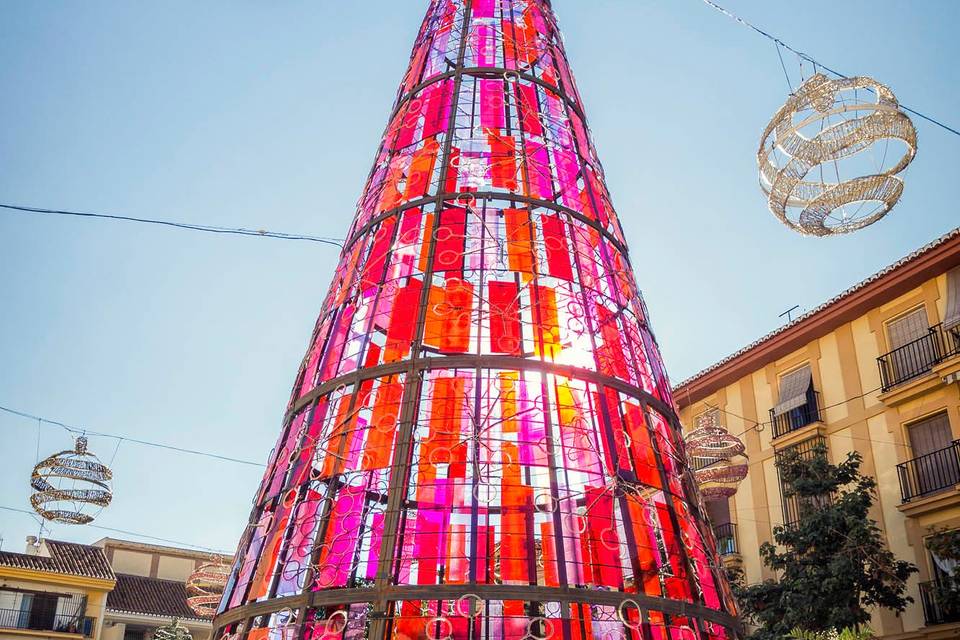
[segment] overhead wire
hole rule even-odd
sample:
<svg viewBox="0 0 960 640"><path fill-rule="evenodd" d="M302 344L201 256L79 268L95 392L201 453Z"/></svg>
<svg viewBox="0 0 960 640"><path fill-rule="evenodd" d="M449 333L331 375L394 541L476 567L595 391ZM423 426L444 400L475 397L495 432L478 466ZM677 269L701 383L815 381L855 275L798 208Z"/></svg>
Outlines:
<svg viewBox="0 0 960 640"><path fill-rule="evenodd" d="M210 233L270 238L284 240L306 241L325 244L343 248L344 240L301 234L272 231L264 229L250 229L239 227L227 227L154 219L112 214L53 209L0 203L0 208L23 213L47 215L56 215L113 220L149 224Z"/></svg>
<svg viewBox="0 0 960 640"><path fill-rule="evenodd" d="M133 531L88 523L83 526L111 532L134 536L142 538L176 545L225 555L232 556L234 552L185 542L161 537L154 536ZM25 514L35 518L36 514L28 510L0 505L0 509L13 512Z"/></svg>
<svg viewBox="0 0 960 640"><path fill-rule="evenodd" d="M0 405L0 410L9 414L36 421L40 423L59 427L74 435L89 435L118 440L117 449L122 441L194 455L207 457L224 461L264 468L265 465L260 463L211 452L192 449L144 440L128 436L95 431L34 415Z"/></svg>
<svg viewBox="0 0 960 640"><path fill-rule="evenodd" d="M820 68L840 78L849 78L849 76L829 67L811 56L790 46L779 38L764 30L726 9L712 0L701 0L707 5L724 15L759 34L798 56L801 60L805 60L813 64L815 69ZM960 137L960 130L905 105L900 103L900 108L949 132Z"/></svg>
<svg viewBox="0 0 960 640"><path fill-rule="evenodd" d="M743 431L733 435L737 437L741 436L759 427L772 426L775 421L760 421L754 420L712 404L704 401L704 405L709 408L737 418L747 423L753 425L748 427ZM857 395L823 407L818 408L822 411L844 405L863 398L882 389L882 387L878 387ZM688 396L688 406L692 405L690 404Z"/></svg>

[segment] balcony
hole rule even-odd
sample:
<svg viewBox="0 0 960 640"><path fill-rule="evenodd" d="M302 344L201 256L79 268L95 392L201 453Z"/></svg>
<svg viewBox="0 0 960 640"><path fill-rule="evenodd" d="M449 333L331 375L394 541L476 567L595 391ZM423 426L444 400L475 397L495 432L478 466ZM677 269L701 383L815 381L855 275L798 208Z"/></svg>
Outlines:
<svg viewBox="0 0 960 640"><path fill-rule="evenodd" d="M945 606L940 603L942 599L938 596L948 590L958 588L955 584L952 588L946 580L942 581L933 581L920 583L919 587L926 625L935 625L960 622L960 611L957 607Z"/></svg>
<svg viewBox="0 0 960 640"><path fill-rule="evenodd" d="M732 523L726 523L713 526L713 531L716 538L718 553L723 556L738 554L736 525Z"/></svg>
<svg viewBox="0 0 960 640"><path fill-rule="evenodd" d="M960 327L945 329L939 324L929 328L927 334L882 356L877 359L881 377L882 392L886 392L900 384L916 379L930 372L938 364L956 355L960 355Z"/></svg>
<svg viewBox="0 0 960 640"><path fill-rule="evenodd" d="M950 446L896 465L901 489L902 502L906 503L912 500L954 488L960 481L960 440L955 440Z"/></svg>
<svg viewBox="0 0 960 640"><path fill-rule="evenodd" d="M774 409L770 409L770 419L772 426L772 437L776 439L803 427L821 420L820 399L820 393L811 389L807 393L805 403L795 408L778 415L775 414Z"/></svg>
<svg viewBox="0 0 960 640"><path fill-rule="evenodd" d="M0 629L16 629L20 630L53 632L82 635L88 637L92 635L94 618L84 617L73 614L58 614L53 611L22 609L0 609Z"/></svg>

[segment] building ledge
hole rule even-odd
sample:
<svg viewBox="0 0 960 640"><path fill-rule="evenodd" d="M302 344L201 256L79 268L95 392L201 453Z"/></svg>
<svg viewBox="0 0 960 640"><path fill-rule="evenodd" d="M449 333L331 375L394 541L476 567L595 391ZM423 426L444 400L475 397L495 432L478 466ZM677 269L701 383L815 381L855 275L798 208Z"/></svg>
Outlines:
<svg viewBox="0 0 960 640"><path fill-rule="evenodd" d="M728 553L721 556L721 560L722 566L726 569L743 569L743 556L739 553Z"/></svg>
<svg viewBox="0 0 960 640"><path fill-rule="evenodd" d="M825 436L827 433L827 425L822 421L815 421L796 429L795 429L783 435L773 439L772 443L775 450L781 450L808 439L819 436Z"/></svg>
<svg viewBox="0 0 960 640"><path fill-rule="evenodd" d="M932 371L944 384L948 384L957 380L960 376L960 354L958 354L946 359L933 367Z"/></svg>
<svg viewBox="0 0 960 640"><path fill-rule="evenodd" d="M0 626L0 634L5 635L14 635L28 637L48 637L50 638L77 639L86 637L81 633L74 633L46 630L40 630L13 628Z"/></svg>
<svg viewBox="0 0 960 640"><path fill-rule="evenodd" d="M918 518L945 509L960 505L960 484L951 488L926 496L914 499L908 502L900 504L897 508L908 517Z"/></svg>
<svg viewBox="0 0 960 640"><path fill-rule="evenodd" d="M883 640L938 640L955 639L960 637L960 623L948 623L950 624L932 625L926 626L916 630L893 634L888 634L883 636Z"/></svg>
<svg viewBox="0 0 960 640"><path fill-rule="evenodd" d="M928 393L938 388L944 384L943 379L936 372L936 367L928 372L916 378L898 385L883 393L878 396L878 400L888 406L897 406L924 394Z"/></svg>

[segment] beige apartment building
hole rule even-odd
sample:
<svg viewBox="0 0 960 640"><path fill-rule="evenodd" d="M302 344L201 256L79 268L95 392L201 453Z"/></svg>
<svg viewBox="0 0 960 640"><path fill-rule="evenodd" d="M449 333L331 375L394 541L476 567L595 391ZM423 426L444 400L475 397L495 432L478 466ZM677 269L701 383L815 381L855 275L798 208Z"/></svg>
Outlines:
<svg viewBox="0 0 960 640"><path fill-rule="evenodd" d="M186 582L191 573L203 563L211 561L211 554L185 549L106 538L89 545L30 537L24 553L0 552L0 639L38 640L152 640L157 629L177 618L190 632L193 640L210 640L212 629L211 619L197 616L187 604ZM225 557L222 562L230 563L233 558Z"/></svg>
<svg viewBox="0 0 960 640"><path fill-rule="evenodd" d="M105 622L102 640L151 640L157 627L168 623L175 617L190 631L193 640L210 640L212 629L211 619L197 616L187 605L186 582L192 572L205 562L212 561L211 553L158 545L108 538L104 538L94 543L95 547L102 549L116 576L116 586L106 597ZM224 558L225 562L230 563L233 558Z"/></svg>
<svg viewBox="0 0 960 640"><path fill-rule="evenodd" d="M114 588L116 578L102 550L86 545L29 537L24 553L0 551L0 639L37 640L81 640L85 638L99 640L104 624L107 594Z"/></svg>
<svg viewBox="0 0 960 640"><path fill-rule="evenodd" d="M919 567L919 574L910 579L908 592L916 602L899 617L885 611L874 614L872 628L885 638L908 639L960 638L960 619L942 610L931 594L931 583L947 579L949 565L925 549L925 539L934 528L960 528L960 267L960 227L925 246L800 317L676 386L675 395L686 428L716 421L746 442L750 472L733 498L707 505L727 562L741 563L748 584L774 576L759 560L758 547L772 538L772 527L798 518L797 506L783 499L775 461L777 453L792 447L804 452L819 440L826 443L832 462L841 461L851 449L863 454L862 472L877 478L879 498L871 515L882 529L892 552Z"/></svg>

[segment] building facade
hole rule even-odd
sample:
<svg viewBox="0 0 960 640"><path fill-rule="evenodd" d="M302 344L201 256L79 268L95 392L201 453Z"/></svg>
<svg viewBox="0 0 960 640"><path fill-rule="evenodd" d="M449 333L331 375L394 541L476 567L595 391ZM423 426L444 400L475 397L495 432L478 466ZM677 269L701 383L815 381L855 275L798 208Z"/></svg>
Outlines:
<svg viewBox="0 0 960 640"><path fill-rule="evenodd" d="M91 546L29 537L25 553L0 552L0 638L64 640L77 640L83 638L99 640L104 624L107 595L114 587L116 578L102 550Z"/></svg>
<svg viewBox="0 0 960 640"><path fill-rule="evenodd" d="M725 562L742 565L747 584L775 577L760 561L758 547L772 538L772 527L797 519L798 506L784 499L775 463L777 454L793 446L802 453L820 440L826 444L831 462L840 462L853 449L863 454L862 471L878 481L878 499L872 512L896 557L915 563L920 572L909 580L908 593L916 601L899 617L884 610L873 615L872 628L886 638L960 638L960 619L942 610L931 596L931 586L949 576L950 564L927 551L924 540L936 529L960 529L960 248L960 229L956 229L674 388L682 422L690 429L706 423L719 423L746 442L751 470L734 497L707 505Z"/></svg>
<svg viewBox="0 0 960 640"><path fill-rule="evenodd" d="M101 549L116 575L116 587L107 595L102 640L150 640L159 626L169 624L174 617L191 632L193 640L209 640L212 632L211 619L198 616L187 605L186 580L202 564L213 560L210 553L172 547L107 538L94 542L95 547ZM228 564L232 559L228 557L222 560Z"/></svg>
<svg viewBox="0 0 960 640"><path fill-rule="evenodd" d="M209 640L212 632L211 618L197 616L188 606L186 581L196 568L212 559L211 554L185 549L106 538L89 545L29 537L25 553L0 552L0 638L45 638L51 640L151 640L160 626L168 625L175 618L190 631L193 640ZM229 565L233 558L226 557L221 560Z"/></svg>

